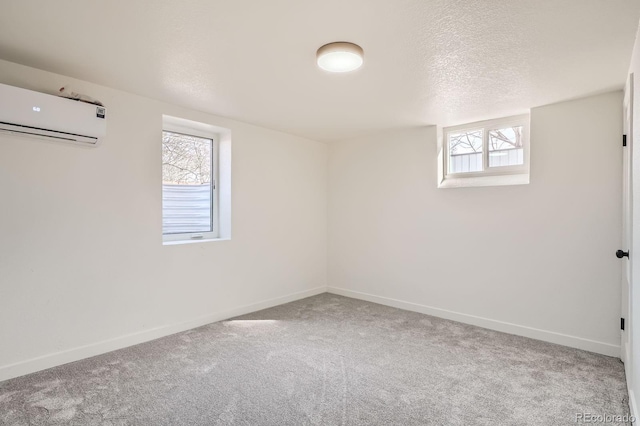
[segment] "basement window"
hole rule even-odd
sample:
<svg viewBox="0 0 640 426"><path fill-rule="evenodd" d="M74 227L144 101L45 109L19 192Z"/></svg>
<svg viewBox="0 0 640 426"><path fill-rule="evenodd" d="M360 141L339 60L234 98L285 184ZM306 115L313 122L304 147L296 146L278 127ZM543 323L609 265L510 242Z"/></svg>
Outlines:
<svg viewBox="0 0 640 426"><path fill-rule="evenodd" d="M225 145L223 141L229 132L216 127L173 117L163 116L162 149L162 226L163 244L169 244L226 239L230 238L229 222L230 206L227 201L229 185L226 170L221 174L222 169L228 168L231 157L226 155Z"/></svg>
<svg viewBox="0 0 640 426"><path fill-rule="evenodd" d="M438 186L442 188L453 187L506 185L525 184L529 183L529 115L524 115L473 123L460 126L444 128L439 138L440 157L441 163L439 167Z"/></svg>

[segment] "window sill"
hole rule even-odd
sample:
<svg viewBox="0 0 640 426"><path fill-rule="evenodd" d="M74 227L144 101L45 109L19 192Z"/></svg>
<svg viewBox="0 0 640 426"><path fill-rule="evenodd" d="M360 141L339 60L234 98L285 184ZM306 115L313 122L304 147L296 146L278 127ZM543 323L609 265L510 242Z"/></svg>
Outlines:
<svg viewBox="0 0 640 426"><path fill-rule="evenodd" d="M167 241L163 241L163 246L180 245L187 244L191 244L211 242L229 241L232 239L230 238L210 238L208 239L197 239L181 240Z"/></svg>
<svg viewBox="0 0 640 426"><path fill-rule="evenodd" d="M530 181L528 173L523 173L519 174L495 175L468 177L457 177L445 178L438 184L438 188L452 188L475 187L497 186L520 185L529 184Z"/></svg>

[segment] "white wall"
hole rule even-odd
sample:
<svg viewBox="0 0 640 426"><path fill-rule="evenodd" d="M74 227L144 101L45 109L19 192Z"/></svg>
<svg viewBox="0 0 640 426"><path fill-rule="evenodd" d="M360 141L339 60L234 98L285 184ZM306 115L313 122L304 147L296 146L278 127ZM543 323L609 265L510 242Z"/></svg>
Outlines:
<svg viewBox="0 0 640 426"><path fill-rule="evenodd" d="M323 291L328 282L331 291L613 355L619 352L620 266L613 254L620 244L621 154L621 93L617 92L534 109L531 121L531 185L453 189L436 189L436 129L432 127L392 131L328 146L316 142L206 114L0 60L0 82L47 92L66 85L102 100L108 108L108 137L102 146L94 149L0 135L0 380L160 336L214 320ZM162 247L160 148L162 113L232 129L233 142L233 240Z"/></svg>
<svg viewBox="0 0 640 426"><path fill-rule="evenodd" d="M329 146L329 281L330 291L436 315L619 357L620 265L614 254L621 240L621 140L622 92L617 92L533 109L531 115L531 181L530 185L450 189L437 189L436 127L392 131Z"/></svg>
<svg viewBox="0 0 640 426"><path fill-rule="evenodd" d="M324 291L326 284L326 233L327 145L175 106L0 60L0 82L36 90L52 92L65 85L103 101L108 109L108 136L100 147L91 149L0 134L0 380L155 337L232 315ZM161 234L161 139L162 113L228 128L232 130L232 241L163 246Z"/></svg>
<svg viewBox="0 0 640 426"><path fill-rule="evenodd" d="M632 158L632 247L630 247L630 257L632 273L630 295L630 310L627 329L630 336L630 355L625 367L627 374L627 384L629 388L630 405L633 415L640 419L640 255L633 255L640 252L640 33L636 38L629 72L634 74L633 113L632 129L633 133L631 146L633 151Z"/></svg>

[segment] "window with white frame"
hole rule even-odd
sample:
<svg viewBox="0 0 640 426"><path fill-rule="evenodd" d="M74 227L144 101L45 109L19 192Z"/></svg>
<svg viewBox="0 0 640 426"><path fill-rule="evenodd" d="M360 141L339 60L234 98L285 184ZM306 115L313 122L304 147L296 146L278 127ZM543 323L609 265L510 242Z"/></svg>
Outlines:
<svg viewBox="0 0 640 426"><path fill-rule="evenodd" d="M163 245L175 245L205 241L225 241L231 239L231 129L166 115L162 115L162 227Z"/></svg>
<svg viewBox="0 0 640 426"><path fill-rule="evenodd" d="M163 241L172 241L214 239L219 237L217 182L218 164L218 136L193 129L178 128L165 125L162 136L162 189Z"/></svg>
<svg viewBox="0 0 640 426"><path fill-rule="evenodd" d="M446 128L443 131L443 172L439 183L439 187L456 186L475 186L521 184L529 182L529 115L523 115Z"/></svg>

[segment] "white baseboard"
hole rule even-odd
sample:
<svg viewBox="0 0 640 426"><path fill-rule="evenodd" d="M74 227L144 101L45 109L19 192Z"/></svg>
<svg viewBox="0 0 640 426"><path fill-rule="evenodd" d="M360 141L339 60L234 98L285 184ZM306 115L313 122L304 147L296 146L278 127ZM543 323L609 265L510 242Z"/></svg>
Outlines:
<svg viewBox="0 0 640 426"><path fill-rule="evenodd" d="M162 326L151 329L133 333L119 337L54 353L49 354L12 364L0 366L0 382L5 380L98 355L138 344L215 322L279 305L326 292L326 287L322 286L312 289L266 300L224 311L213 313L180 323Z"/></svg>
<svg viewBox="0 0 640 426"><path fill-rule="evenodd" d="M558 333L441 309L405 301L334 287L319 287L312 289L254 303L229 310L213 313L180 323L158 327L87 345L45 355L16 363L0 366L0 382L5 380L120 349L191 329L214 322L257 311L326 292L435 316L499 331L554 343L615 357L620 357L620 346L605 343ZM630 407L632 414L638 418L638 409L632 396L634 392L630 391Z"/></svg>
<svg viewBox="0 0 640 426"><path fill-rule="evenodd" d="M638 405L637 405L634 391L630 388L628 388L629 397L629 401L630 415L634 417L635 418L635 422L633 422L633 426L634 425L640 424L640 413L638 410ZM629 385L629 382L627 382L627 385Z"/></svg>
<svg viewBox="0 0 640 426"><path fill-rule="evenodd" d="M510 323L442 309L410 302L334 287L328 287L327 291L331 293L416 312L460 322L511 334L522 336L584 350L614 357L620 358L621 350L620 346L563 334Z"/></svg>
<svg viewBox="0 0 640 426"><path fill-rule="evenodd" d="M626 345L626 350L622 349L622 346L621 348L621 352L624 351L625 355L625 357L623 361L624 365L625 377L627 386L630 390L631 379L632 381L631 372L631 365L633 361L631 357L630 346L631 345Z"/></svg>

